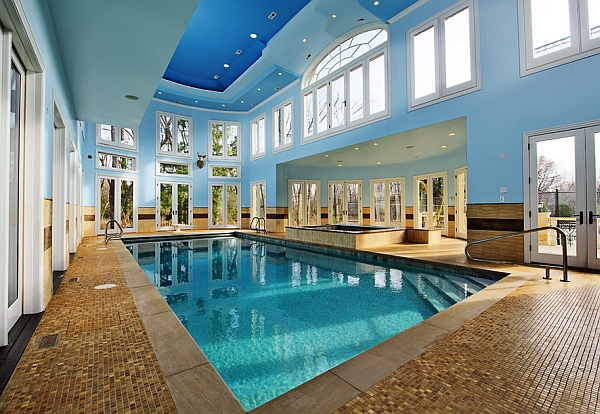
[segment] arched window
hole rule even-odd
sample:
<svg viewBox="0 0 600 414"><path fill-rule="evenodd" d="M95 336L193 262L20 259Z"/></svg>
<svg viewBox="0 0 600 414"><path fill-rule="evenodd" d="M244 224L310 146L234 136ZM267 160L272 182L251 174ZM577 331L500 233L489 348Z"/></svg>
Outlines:
<svg viewBox="0 0 600 414"><path fill-rule="evenodd" d="M334 45L317 64L309 68L305 74L302 95L303 130L302 141L306 142L321 138L348 128L374 121L389 116L388 69L388 33L386 28L381 27L375 28L371 28L347 38L343 41Z"/></svg>

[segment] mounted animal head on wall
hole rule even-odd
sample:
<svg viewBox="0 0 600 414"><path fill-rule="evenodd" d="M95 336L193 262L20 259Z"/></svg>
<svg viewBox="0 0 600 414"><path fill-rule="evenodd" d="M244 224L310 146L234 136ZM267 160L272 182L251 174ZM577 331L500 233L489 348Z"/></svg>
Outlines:
<svg viewBox="0 0 600 414"><path fill-rule="evenodd" d="M197 154L199 158L197 161L197 164L196 164L199 169L201 169L203 168L205 163L206 153L201 154L199 151Z"/></svg>

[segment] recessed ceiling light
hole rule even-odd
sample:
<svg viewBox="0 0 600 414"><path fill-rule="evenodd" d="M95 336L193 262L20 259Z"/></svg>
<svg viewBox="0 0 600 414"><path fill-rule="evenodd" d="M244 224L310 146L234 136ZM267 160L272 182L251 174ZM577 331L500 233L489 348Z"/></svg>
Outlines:
<svg viewBox="0 0 600 414"><path fill-rule="evenodd" d="M241 48L240 50L239 48L236 52L236 55L240 55L242 52Z"/></svg>
<svg viewBox="0 0 600 414"><path fill-rule="evenodd" d="M338 167L341 167L342 165L343 164L338 164Z"/></svg>
<svg viewBox="0 0 600 414"><path fill-rule="evenodd" d="M379 161L375 163L378 165L379 165L382 163Z"/></svg>
<svg viewBox="0 0 600 414"><path fill-rule="evenodd" d="M262 90L260 89L262 88L257 88L258 91Z"/></svg>
<svg viewBox="0 0 600 414"><path fill-rule="evenodd" d="M412 145L410 145L405 148L410 149L414 148L414 146Z"/></svg>
<svg viewBox="0 0 600 414"><path fill-rule="evenodd" d="M338 16L336 14L332 14L332 18L336 19L335 18Z"/></svg>
<svg viewBox="0 0 600 414"><path fill-rule="evenodd" d="M196 100L195 99L195 103L198 103L200 101Z"/></svg>
<svg viewBox="0 0 600 414"><path fill-rule="evenodd" d="M256 106L256 103L252 103L252 106Z"/></svg>
<svg viewBox="0 0 600 414"><path fill-rule="evenodd" d="M222 107L225 107L225 104L222 104Z"/></svg>
<svg viewBox="0 0 600 414"><path fill-rule="evenodd" d="M134 95L128 95L130 94L126 95L125 94L125 98L129 100L132 100L136 101L140 99L138 97Z"/></svg>
<svg viewBox="0 0 600 414"><path fill-rule="evenodd" d="M379 144L376 142L372 145L376 146Z"/></svg>
<svg viewBox="0 0 600 414"><path fill-rule="evenodd" d="M230 66L230 65L226 63L223 65L225 68L229 68Z"/></svg>
<svg viewBox="0 0 600 414"><path fill-rule="evenodd" d="M446 147L447 149L447 145L442 145L441 148L445 149Z"/></svg>
<svg viewBox="0 0 600 414"><path fill-rule="evenodd" d="M355 150L359 150L359 148L357 147L354 148Z"/></svg>
<svg viewBox="0 0 600 414"><path fill-rule="evenodd" d="M373 5L374 4L376 6L380 5L379 4L379 1L374 1Z"/></svg>
<svg viewBox="0 0 600 414"><path fill-rule="evenodd" d="M160 90L158 93L159 95L163 93L161 92Z"/></svg>
<svg viewBox="0 0 600 414"><path fill-rule="evenodd" d="M343 162L343 160L339 160L336 162L341 163Z"/></svg>
<svg viewBox="0 0 600 414"><path fill-rule="evenodd" d="M242 99L241 101L242 105L244 102Z"/></svg>
<svg viewBox="0 0 600 414"><path fill-rule="evenodd" d="M325 154L325 157L329 157L329 155L327 154Z"/></svg>
<svg viewBox="0 0 600 414"><path fill-rule="evenodd" d="M257 36L255 33L251 33L250 36L250 37L254 39L258 37Z"/></svg>
<svg viewBox="0 0 600 414"><path fill-rule="evenodd" d="M456 134L452 132L447 135L451 136L455 136Z"/></svg>
<svg viewBox="0 0 600 414"><path fill-rule="evenodd" d="M275 87L275 90L280 90L280 87Z"/></svg>
<svg viewBox="0 0 600 414"><path fill-rule="evenodd" d="M219 77L219 75L214 75L214 79L218 79Z"/></svg>
<svg viewBox="0 0 600 414"><path fill-rule="evenodd" d="M303 42L305 43L307 40L306 38L303 38L302 41Z"/></svg>
<svg viewBox="0 0 600 414"><path fill-rule="evenodd" d="M282 72L279 72L278 75L281 76L282 76Z"/></svg>

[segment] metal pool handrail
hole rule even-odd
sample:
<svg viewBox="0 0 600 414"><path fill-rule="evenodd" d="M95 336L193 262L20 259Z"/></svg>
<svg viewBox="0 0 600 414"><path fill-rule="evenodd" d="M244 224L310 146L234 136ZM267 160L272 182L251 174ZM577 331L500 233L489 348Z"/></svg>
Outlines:
<svg viewBox="0 0 600 414"><path fill-rule="evenodd" d="M105 224L105 237L104 244L107 244L110 239L120 239L123 234L123 229L120 224L116 219L109 219ZM116 235L113 234L109 235L108 232L109 225L112 221L113 222L115 223L119 229L119 233Z"/></svg>
<svg viewBox="0 0 600 414"><path fill-rule="evenodd" d="M266 225L266 220L262 217L261 217L256 216L252 218L250 225L250 230L254 230L258 233L262 232L261 231L265 234L267 234ZM262 229L261 227L261 222L263 225Z"/></svg>
<svg viewBox="0 0 600 414"><path fill-rule="evenodd" d="M478 240L468 243L465 247L465 254L467 258L474 261L504 264L514 264L535 267L545 268L546 272L544 279L550 279L550 268L562 268L563 272L563 277L561 281L565 282L569 282L568 278L567 261L567 238L565 233L559 228L552 226L545 226L537 228L522 231L503 235ZM534 264L530 263L506 261L490 259L480 259L472 257L468 252L468 248L473 245L490 241L526 234L543 231L544 230L554 230L557 232L557 236L561 238L563 263L562 266L545 264Z"/></svg>

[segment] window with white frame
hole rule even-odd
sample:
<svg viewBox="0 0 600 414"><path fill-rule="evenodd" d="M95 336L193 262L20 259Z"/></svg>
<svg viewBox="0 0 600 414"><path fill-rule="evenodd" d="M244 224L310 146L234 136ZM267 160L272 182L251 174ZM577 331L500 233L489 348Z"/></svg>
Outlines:
<svg viewBox="0 0 600 414"><path fill-rule="evenodd" d="M414 109L471 92L480 89L480 79L479 56L477 0L469 0L460 2L407 32L407 42L409 86L409 109Z"/></svg>
<svg viewBox="0 0 600 414"><path fill-rule="evenodd" d="M134 172L137 172L137 157L135 157L103 151L96 151L96 166L98 169L115 170Z"/></svg>
<svg viewBox="0 0 600 414"><path fill-rule="evenodd" d="M519 0L519 7L521 69L521 75L525 75L583 58L600 52L600 2L596 0L556 0L550 2L546 0Z"/></svg>
<svg viewBox="0 0 600 414"><path fill-rule="evenodd" d="M120 127L104 124L97 124L96 131L96 141L97 145L101 145L115 147L125 150L137 151L137 131L131 128Z"/></svg>
<svg viewBox="0 0 600 414"><path fill-rule="evenodd" d="M156 175L168 176L191 177L192 175L192 163L183 163L167 161L157 160L156 163Z"/></svg>
<svg viewBox="0 0 600 414"><path fill-rule="evenodd" d="M191 141L192 133L192 122L191 118L185 117L180 115L157 112L157 154L162 155L167 155L179 157L192 158L192 145Z"/></svg>
<svg viewBox="0 0 600 414"><path fill-rule="evenodd" d="M266 155L266 129L265 114L263 114L251 122L251 160L263 157Z"/></svg>
<svg viewBox="0 0 600 414"><path fill-rule="evenodd" d="M213 165L215 164L209 166L209 178L226 178L241 179L241 166L223 165Z"/></svg>
<svg viewBox="0 0 600 414"><path fill-rule="evenodd" d="M273 113L273 153L288 149L293 147L293 100L291 99L274 108Z"/></svg>
<svg viewBox="0 0 600 414"><path fill-rule="evenodd" d="M221 121L209 121L209 133L210 141L209 160L240 160L239 141L241 129L241 125L239 122Z"/></svg>
<svg viewBox="0 0 600 414"><path fill-rule="evenodd" d="M323 59L307 72L302 93L302 142L308 142L342 130L383 118L389 115L388 33L385 28L377 27L354 35L342 42L335 45Z"/></svg>

